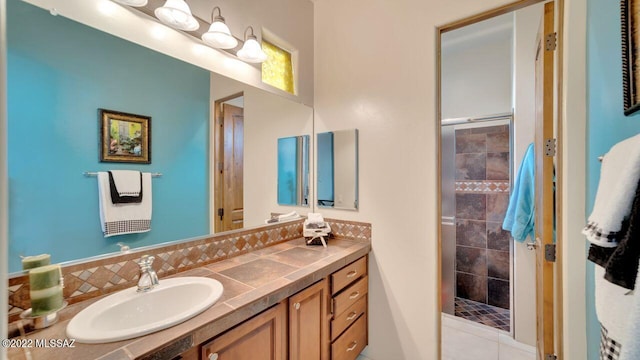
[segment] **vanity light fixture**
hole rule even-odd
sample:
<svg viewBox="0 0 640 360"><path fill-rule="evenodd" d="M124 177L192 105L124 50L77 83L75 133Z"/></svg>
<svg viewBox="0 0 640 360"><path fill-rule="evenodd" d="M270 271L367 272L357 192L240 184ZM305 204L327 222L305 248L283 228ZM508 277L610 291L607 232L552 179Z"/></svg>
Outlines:
<svg viewBox="0 0 640 360"><path fill-rule="evenodd" d="M207 32L202 35L202 40L207 44L214 48L223 49L232 49L236 47L238 43L237 39L232 35L227 25L226 25L224 17L221 16L221 11L219 7L215 6L212 11L211 18L212 16L212 22ZM218 15L214 17L214 15L216 8L218 11Z"/></svg>
<svg viewBox="0 0 640 360"><path fill-rule="evenodd" d="M148 1L149 0L112 0L115 2L125 5L135 7L142 7L147 5Z"/></svg>
<svg viewBox="0 0 640 360"><path fill-rule="evenodd" d="M164 6L157 8L154 13L159 20L165 24L173 28L186 31L193 31L199 28L199 22L194 18L188 5L184 0L167 0Z"/></svg>
<svg viewBox="0 0 640 360"><path fill-rule="evenodd" d="M262 49L260 44L257 40L257 38L254 34L253 29L250 25L244 32L244 45L237 53L238 58L246 62L255 63L260 63L264 62L267 58L266 53ZM247 30L251 30L251 34L247 35Z"/></svg>

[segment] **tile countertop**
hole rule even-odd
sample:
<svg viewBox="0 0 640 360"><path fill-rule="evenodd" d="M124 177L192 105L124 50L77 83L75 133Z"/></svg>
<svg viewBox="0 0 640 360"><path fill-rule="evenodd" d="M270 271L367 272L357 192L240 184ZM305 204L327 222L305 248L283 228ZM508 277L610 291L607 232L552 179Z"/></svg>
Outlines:
<svg viewBox="0 0 640 360"><path fill-rule="evenodd" d="M61 359L161 359L172 358L193 346L201 344L272 306L369 253L371 247L369 242L331 239L327 248L320 246L306 246L302 238L269 247L178 274L172 277L191 276L206 276L220 281L224 287L223 295L215 304L204 312L180 324L139 338L103 344L83 344L75 342L72 347L35 347L36 339L55 339L54 346L66 339L66 326L73 316L101 297L74 304L59 312L60 320L52 327L27 334L25 344L33 345L30 349L18 348L7 349L8 359L26 359L29 351L33 360L44 359L52 360Z"/></svg>

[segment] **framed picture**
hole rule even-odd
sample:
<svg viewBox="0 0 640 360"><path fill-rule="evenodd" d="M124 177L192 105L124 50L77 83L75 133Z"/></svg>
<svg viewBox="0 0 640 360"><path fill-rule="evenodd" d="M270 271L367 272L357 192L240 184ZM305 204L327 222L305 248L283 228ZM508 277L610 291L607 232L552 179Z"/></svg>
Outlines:
<svg viewBox="0 0 640 360"><path fill-rule="evenodd" d="M99 109L100 137L101 144L100 149L100 162L107 162L141 163L146 164L151 163L151 117L126 113L103 109Z"/></svg>
<svg viewBox="0 0 640 360"><path fill-rule="evenodd" d="M640 22L640 0L621 0L621 24L622 46L622 70L624 109L624 114L629 115L640 110L640 56L639 52L640 36L638 29Z"/></svg>

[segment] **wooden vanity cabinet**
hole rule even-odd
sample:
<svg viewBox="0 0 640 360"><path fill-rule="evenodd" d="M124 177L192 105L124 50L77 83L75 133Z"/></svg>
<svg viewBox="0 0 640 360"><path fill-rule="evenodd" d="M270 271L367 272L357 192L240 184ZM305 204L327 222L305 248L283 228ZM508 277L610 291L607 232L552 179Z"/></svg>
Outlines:
<svg viewBox="0 0 640 360"><path fill-rule="evenodd" d="M329 309L328 302L330 297L329 290L329 278L325 279L305 289L289 298L289 360L328 360L330 348L329 335Z"/></svg>
<svg viewBox="0 0 640 360"><path fill-rule="evenodd" d="M367 256L361 258L267 310L242 323L201 346L197 346L184 353L176 359L192 360L355 360L368 343L368 298Z"/></svg>
<svg viewBox="0 0 640 360"><path fill-rule="evenodd" d="M332 315L331 326L331 360L355 360L368 343L368 307L367 298L368 290L367 259L366 255L331 275L331 290L332 296L330 302Z"/></svg>
<svg viewBox="0 0 640 360"><path fill-rule="evenodd" d="M285 301L267 310L219 336L202 346L201 354L203 360L287 360L287 302Z"/></svg>

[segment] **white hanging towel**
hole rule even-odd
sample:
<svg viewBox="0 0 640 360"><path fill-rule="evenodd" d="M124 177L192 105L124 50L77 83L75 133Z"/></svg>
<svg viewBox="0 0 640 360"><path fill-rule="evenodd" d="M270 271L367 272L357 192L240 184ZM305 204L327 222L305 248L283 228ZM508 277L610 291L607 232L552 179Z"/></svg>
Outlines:
<svg viewBox="0 0 640 360"><path fill-rule="evenodd" d="M116 187L117 191L120 196L139 196L141 190L140 181L140 171L124 170L111 170L112 175L114 183Z"/></svg>
<svg viewBox="0 0 640 360"><path fill-rule="evenodd" d="M151 173L142 173L142 187L143 193L142 202L138 203L129 203L113 204L110 195L109 177L107 172L98 172L98 185L100 216L100 220L103 232L105 237L125 234L146 232L150 231L150 227L152 211L152 198Z"/></svg>
<svg viewBox="0 0 640 360"><path fill-rule="evenodd" d="M623 222L629 214L634 198L637 185L640 178L640 134L615 144L604 157L601 166L601 173L593 210L588 219L588 225L581 231L591 243L604 247L615 247L618 242Z"/></svg>
<svg viewBox="0 0 640 360"><path fill-rule="evenodd" d="M626 296L631 297L629 308L626 309L624 317L628 327L625 332L624 336L621 341L622 341L621 351L619 360L635 360L640 359L640 342L636 339L640 339L640 291L638 291L638 285L637 280L640 275L640 270L636 279L636 289L631 293L627 293Z"/></svg>

